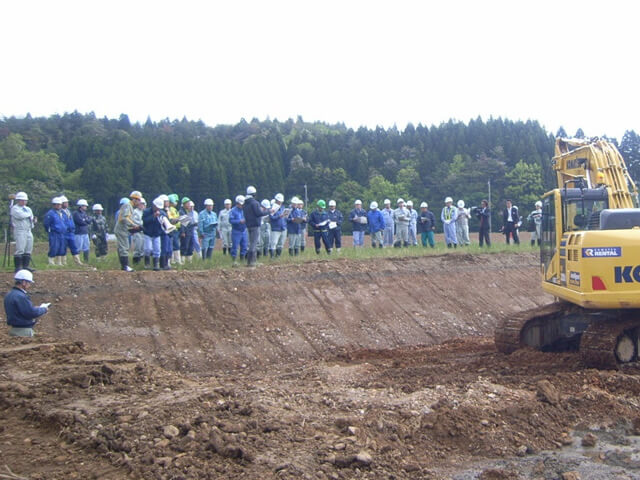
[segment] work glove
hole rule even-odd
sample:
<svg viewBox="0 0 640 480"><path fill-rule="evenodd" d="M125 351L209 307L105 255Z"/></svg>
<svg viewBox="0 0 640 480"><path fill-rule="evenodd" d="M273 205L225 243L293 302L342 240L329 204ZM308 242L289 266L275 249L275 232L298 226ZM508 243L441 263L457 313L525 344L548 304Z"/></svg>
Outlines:
<svg viewBox="0 0 640 480"><path fill-rule="evenodd" d="M42 303L40 306L40 308L43 308L48 311L49 307L50 307L51 303Z"/></svg>
<svg viewBox="0 0 640 480"><path fill-rule="evenodd" d="M97 235L94 234L91 236L92 240L96 240L97 239Z"/></svg>

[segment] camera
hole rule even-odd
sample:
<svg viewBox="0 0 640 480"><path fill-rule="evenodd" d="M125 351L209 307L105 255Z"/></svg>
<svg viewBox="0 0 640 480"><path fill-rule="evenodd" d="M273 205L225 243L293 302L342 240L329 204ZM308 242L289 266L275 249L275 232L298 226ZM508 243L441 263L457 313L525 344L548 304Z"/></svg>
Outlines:
<svg viewBox="0 0 640 480"><path fill-rule="evenodd" d="M481 214L482 208L483 207L473 206L470 209L471 214L479 216Z"/></svg>

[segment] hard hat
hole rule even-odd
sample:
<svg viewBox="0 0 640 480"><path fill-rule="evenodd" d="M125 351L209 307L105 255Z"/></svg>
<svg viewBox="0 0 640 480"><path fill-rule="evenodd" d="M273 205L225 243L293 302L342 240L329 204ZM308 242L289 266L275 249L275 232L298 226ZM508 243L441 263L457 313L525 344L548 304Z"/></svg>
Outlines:
<svg viewBox="0 0 640 480"><path fill-rule="evenodd" d="M356 205L360 204L361 206L362 202L362 201L358 199L356 200L355 200L354 204Z"/></svg>
<svg viewBox="0 0 640 480"><path fill-rule="evenodd" d="M130 203L130 200L128 198L124 197L122 197L119 202L120 205L122 205Z"/></svg>
<svg viewBox="0 0 640 480"><path fill-rule="evenodd" d="M25 269L21 269L16 272L14 276L14 279L18 281L27 281L31 283L33 283L33 275L30 271Z"/></svg>
<svg viewBox="0 0 640 480"><path fill-rule="evenodd" d="M406 202L406 205L409 206L413 206L413 202L410 200Z"/></svg>
<svg viewBox="0 0 640 480"><path fill-rule="evenodd" d="M170 200L168 196L169 195L163 194L162 194L157 197L157 198L161 199L163 202L168 201Z"/></svg>
<svg viewBox="0 0 640 480"><path fill-rule="evenodd" d="M54 204L61 204L62 202L60 198L61 197L53 197L51 203Z"/></svg>
<svg viewBox="0 0 640 480"><path fill-rule="evenodd" d="M256 188L253 186L248 186L246 190L246 194L248 195L252 195L256 194Z"/></svg>
<svg viewBox="0 0 640 480"><path fill-rule="evenodd" d="M378 203L374 201L373 200L370 204L370 209L377 209L378 207Z"/></svg>
<svg viewBox="0 0 640 480"><path fill-rule="evenodd" d="M101 204L97 203L98 204L94 204L92 208L93 211L98 211L98 210L102 211L104 210Z"/></svg>
<svg viewBox="0 0 640 480"><path fill-rule="evenodd" d="M462 200L459 200L457 203L458 208L464 208L465 204L466 203Z"/></svg>
<svg viewBox="0 0 640 480"><path fill-rule="evenodd" d="M206 206L210 205L212 206L214 205L214 201L210 198L208 198L204 200L204 205Z"/></svg>
<svg viewBox="0 0 640 480"><path fill-rule="evenodd" d="M325 208L326 207L326 203L323 199L317 201L317 206L321 208Z"/></svg>
<svg viewBox="0 0 640 480"><path fill-rule="evenodd" d="M159 209L163 209L164 205L164 201L161 197L157 197L152 202L155 207Z"/></svg>
<svg viewBox="0 0 640 480"><path fill-rule="evenodd" d="M385 199L383 203L386 205L389 204L389 205L391 204L391 200L389 199Z"/></svg>
<svg viewBox="0 0 640 480"><path fill-rule="evenodd" d="M143 197L142 196L139 200L140 203L146 205L147 203L145 198Z"/></svg>
<svg viewBox="0 0 640 480"><path fill-rule="evenodd" d="M179 198L177 194L173 193L169 195L168 196L168 200L172 203L178 203Z"/></svg>
<svg viewBox="0 0 640 480"><path fill-rule="evenodd" d="M397 204L401 203L404 203L404 200L402 198L398 198L397 203Z"/></svg>
<svg viewBox="0 0 640 480"><path fill-rule="evenodd" d="M131 192L129 196L131 198L138 199L138 200L142 198L142 195L140 191L135 190Z"/></svg>
<svg viewBox="0 0 640 480"><path fill-rule="evenodd" d="M190 198L185 196L184 198L183 196L181 203L184 204L190 201Z"/></svg>
<svg viewBox="0 0 640 480"><path fill-rule="evenodd" d="M451 197L446 197L445 199L445 203L453 203L453 201Z"/></svg>
<svg viewBox="0 0 640 480"><path fill-rule="evenodd" d="M196 206L195 205L195 203L193 201L189 200L189 202L187 202L188 205L192 207Z"/></svg>
<svg viewBox="0 0 640 480"><path fill-rule="evenodd" d="M535 204L536 207L542 207L542 203L541 201L537 201Z"/></svg>
<svg viewBox="0 0 640 480"><path fill-rule="evenodd" d="M26 193L21 191L22 192L18 192L15 197L16 200L28 200L28 197Z"/></svg>
<svg viewBox="0 0 640 480"><path fill-rule="evenodd" d="M280 193L279 193L275 195L275 200L279 202L284 202L284 196Z"/></svg>
<svg viewBox="0 0 640 480"><path fill-rule="evenodd" d="M228 199L228 198L224 200L224 204L227 205L225 204L230 204L232 203L231 199Z"/></svg>
<svg viewBox="0 0 640 480"><path fill-rule="evenodd" d="M64 203L69 201L66 196L63 195L59 197L61 203Z"/></svg>
<svg viewBox="0 0 640 480"><path fill-rule="evenodd" d="M245 197L241 195L237 195L235 199L236 203L243 205L245 202Z"/></svg>
<svg viewBox="0 0 640 480"><path fill-rule="evenodd" d="M264 208L271 208L271 204L269 200L267 199L263 199L261 203L261 206Z"/></svg>
<svg viewBox="0 0 640 480"><path fill-rule="evenodd" d="M298 199L298 198L294 196L291 200L292 205L293 204L297 204L300 203L300 199Z"/></svg>
<svg viewBox="0 0 640 480"><path fill-rule="evenodd" d="M428 206L427 202L423 202L420 204L420 208L428 208Z"/></svg>
<svg viewBox="0 0 640 480"><path fill-rule="evenodd" d="M335 200L330 200L328 204L330 207L333 206L334 206L335 208L336 204Z"/></svg>
<svg viewBox="0 0 640 480"><path fill-rule="evenodd" d="M88 202L84 199L79 199L76 205L79 206L88 206Z"/></svg>

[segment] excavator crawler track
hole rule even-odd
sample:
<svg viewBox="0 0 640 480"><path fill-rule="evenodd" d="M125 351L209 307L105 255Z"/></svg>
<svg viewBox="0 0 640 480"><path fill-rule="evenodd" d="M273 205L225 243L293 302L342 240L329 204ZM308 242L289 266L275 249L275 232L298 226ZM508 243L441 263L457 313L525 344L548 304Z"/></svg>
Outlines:
<svg viewBox="0 0 640 480"><path fill-rule="evenodd" d="M622 363L616 354L616 348L621 337L626 334L630 337L635 345L635 353L632 360L637 362L638 358L638 331L640 327L640 317L637 311L634 310L623 313L619 319L612 318L597 320L593 321L585 332L583 333L580 344L580 352L585 366L601 369L611 369L616 368Z"/></svg>

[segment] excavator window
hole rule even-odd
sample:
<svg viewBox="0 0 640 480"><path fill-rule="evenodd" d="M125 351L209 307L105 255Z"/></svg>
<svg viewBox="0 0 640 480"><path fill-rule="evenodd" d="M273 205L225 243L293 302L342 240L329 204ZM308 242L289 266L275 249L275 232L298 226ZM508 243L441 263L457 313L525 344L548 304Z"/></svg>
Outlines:
<svg viewBox="0 0 640 480"><path fill-rule="evenodd" d="M543 199L542 228L541 257L541 262L544 266L544 270L546 271L553 256L556 250L556 217L554 196L552 195Z"/></svg>
<svg viewBox="0 0 640 480"><path fill-rule="evenodd" d="M562 191L563 209L563 232L589 230L600 230L600 214L604 209L608 208L608 198L605 189L566 189Z"/></svg>

